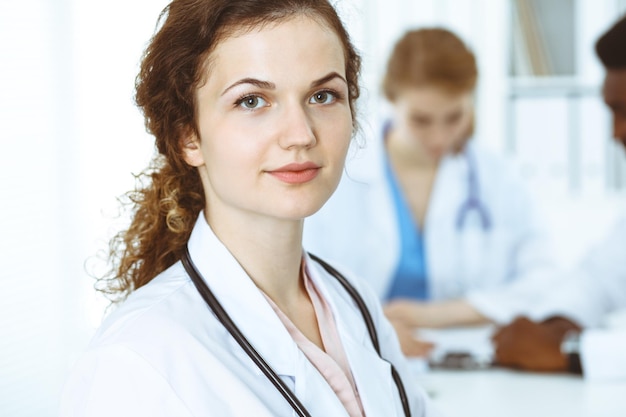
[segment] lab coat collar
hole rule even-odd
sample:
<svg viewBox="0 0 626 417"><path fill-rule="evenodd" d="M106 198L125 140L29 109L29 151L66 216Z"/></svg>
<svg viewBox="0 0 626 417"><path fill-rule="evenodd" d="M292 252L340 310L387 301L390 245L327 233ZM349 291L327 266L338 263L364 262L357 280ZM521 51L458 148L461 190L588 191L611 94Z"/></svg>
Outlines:
<svg viewBox="0 0 626 417"><path fill-rule="evenodd" d="M189 251L193 262L208 286L220 302L227 313L258 352L280 376L296 376L296 365L299 351L294 341L259 289L235 258L218 238L206 221L202 211L197 220L188 242ZM235 340L231 339L234 351L240 350L245 357L245 353ZM257 368L251 360L250 367ZM254 370L260 374L260 370Z"/></svg>

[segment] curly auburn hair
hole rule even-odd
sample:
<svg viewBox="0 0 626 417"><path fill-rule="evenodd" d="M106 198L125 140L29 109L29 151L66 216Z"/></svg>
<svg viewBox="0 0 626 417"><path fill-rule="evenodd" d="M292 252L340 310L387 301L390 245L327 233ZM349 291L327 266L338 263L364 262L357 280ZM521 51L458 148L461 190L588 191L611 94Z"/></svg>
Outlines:
<svg viewBox="0 0 626 417"><path fill-rule="evenodd" d="M147 131L154 136L158 153L148 168L139 175L136 188L125 195L132 211L132 220L130 226L113 237L109 243L109 261L112 270L98 280L96 287L114 302L123 300L133 291L148 283L157 275L179 260L198 215L205 206L203 187L196 168L190 166L184 161L180 141L194 134L199 137L196 119L195 92L208 76L206 63L211 53L223 39L246 30L303 15L316 19L336 33L344 49L349 96L353 125L356 129L355 105L360 93L358 82L361 60L333 6L326 0L173 0L163 11L159 18L160 27L152 38L143 55L139 74L136 79L136 104L143 112Z"/></svg>

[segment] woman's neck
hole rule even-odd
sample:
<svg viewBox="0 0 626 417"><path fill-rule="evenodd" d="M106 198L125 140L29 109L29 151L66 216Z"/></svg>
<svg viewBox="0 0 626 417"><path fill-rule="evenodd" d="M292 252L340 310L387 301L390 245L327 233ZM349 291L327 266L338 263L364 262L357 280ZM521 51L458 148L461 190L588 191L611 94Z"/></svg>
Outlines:
<svg viewBox="0 0 626 417"><path fill-rule="evenodd" d="M422 148L418 142L409 140L400 136L397 130L391 129L386 138L386 149L393 166L400 168L404 171L408 170L413 171L429 171L436 170L440 161L428 155Z"/></svg>
<svg viewBox="0 0 626 417"><path fill-rule="evenodd" d="M302 236L303 220L283 220L254 216L237 212L224 215L213 213L207 209L205 213L208 222L216 235L227 248L258 287L276 303L282 309L289 309L300 297L304 288L300 278L302 255Z"/></svg>
<svg viewBox="0 0 626 417"><path fill-rule="evenodd" d="M433 188L438 168L438 161L433 158L428 158L426 154L417 143L405 140L396 136L390 135L387 139L387 150L389 157L389 161L399 185L403 192L403 196L409 207L415 221L420 228L424 227L432 190Z"/></svg>

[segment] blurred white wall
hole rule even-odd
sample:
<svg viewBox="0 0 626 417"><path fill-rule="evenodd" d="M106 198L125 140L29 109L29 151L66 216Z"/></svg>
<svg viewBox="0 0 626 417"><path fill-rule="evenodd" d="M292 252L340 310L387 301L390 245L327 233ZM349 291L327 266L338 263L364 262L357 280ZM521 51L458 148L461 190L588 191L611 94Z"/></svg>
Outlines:
<svg viewBox="0 0 626 417"><path fill-rule="evenodd" d="M133 187L133 174L144 169L153 152L152 140L144 131L143 120L133 104L133 86L140 56L166 0L148 0L93 2L74 0L0 0L0 138L2 145L0 159L0 415L15 417L46 417L55 415L60 387L68 371L100 321L105 302L94 294L93 281L83 268L86 260L105 248L106 242L120 222L116 218L116 197ZM493 149L507 150L509 81L508 76L509 2L504 0L339 0L338 4L364 57L365 99L363 105L364 124L380 110L379 81L392 43L405 29L419 25L444 25L456 31L468 40L479 57L482 82L478 93L478 138ZM598 239L616 213L622 197L599 191L588 196L567 192L546 211L554 232L559 234L564 259L575 259L591 240ZM618 0L603 0L605 12L585 31L591 39L612 19ZM601 75L591 54L581 61L593 79ZM598 125L607 122L599 110ZM595 122L589 118L590 133Z"/></svg>
<svg viewBox="0 0 626 417"><path fill-rule="evenodd" d="M73 333L76 323L63 307L66 297L73 297L78 292L65 278L77 269L69 266L68 262L76 248L74 214L72 207L63 203L65 199L74 200L76 190L61 185L73 183L70 164L75 157L71 110L71 67L68 63L70 55L67 8L64 3L55 8L45 0L31 0L19 2L0 2L0 133L2 148L0 155L0 186L2 204L0 214L0 415L26 416L49 415L56 396L54 390L63 372L65 336Z"/></svg>
<svg viewBox="0 0 626 417"><path fill-rule="evenodd" d="M158 15L166 2L149 0L94 2L63 0L0 0L0 139L3 146L0 152L0 364L0 416L15 417L55 417L60 388L70 366L85 346L102 316L104 302L93 294L93 281L85 271L84 262L99 250L105 249L105 241L111 235L117 207L115 198L133 186L132 172L140 172L152 154L152 142L145 132L142 119L132 102L134 79L143 47L151 35Z"/></svg>

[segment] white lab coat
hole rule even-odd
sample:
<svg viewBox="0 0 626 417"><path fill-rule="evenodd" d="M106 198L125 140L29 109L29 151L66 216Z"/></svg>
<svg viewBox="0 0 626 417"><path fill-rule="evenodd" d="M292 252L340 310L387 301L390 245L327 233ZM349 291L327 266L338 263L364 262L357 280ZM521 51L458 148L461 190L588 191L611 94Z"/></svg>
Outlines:
<svg viewBox="0 0 626 417"><path fill-rule="evenodd" d="M626 216L615 225L605 240L592 249L582 262L572 271L550 281L550 286L545 288L536 296L529 315L536 320L541 320L554 315L561 315L573 319L585 327L581 337L581 360L585 377L591 379L626 379L626 328L624 324L608 327L605 319L609 313L626 309Z"/></svg>
<svg viewBox="0 0 626 417"><path fill-rule="evenodd" d="M509 162L479 146L471 140L467 145L474 155L481 200L489 212L493 227L485 233L474 211L470 211L461 233L457 232L456 221L460 208L468 196L468 159L462 154L447 156L441 161L432 191L423 230L427 275L432 300L450 299L464 296L483 314L496 322L505 323L524 311L527 304L523 298L506 303L499 303L496 294L514 281L528 281L537 287L554 272L555 264L546 230L540 222L525 186ZM304 243L310 251L344 266L369 283L382 299L387 294L400 256L400 239L393 199L384 168L385 153L381 138L367 143L365 147L349 154L344 175L336 192L321 210L305 221Z"/></svg>
<svg viewBox="0 0 626 417"><path fill-rule="evenodd" d="M179 261L132 295L108 317L96 334L85 355L76 365L65 387L60 413L61 417L129 417L288 416L295 415L286 401L247 356L208 309ZM235 259L216 237L201 214L190 238L189 246L192 259L210 287L234 321L259 352L290 387L313 416L347 416L347 412L326 381L299 349L262 294ZM311 277L331 307L367 417L402 416L403 411L388 363L379 358L373 348L361 314L346 291L314 261L307 257ZM416 386L400 350L393 329L385 319L374 294L358 282L354 282L369 308L378 331L383 356L396 366L406 387L414 416L432 416L433 411L424 392Z"/></svg>

